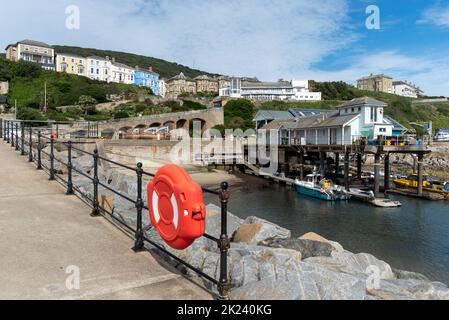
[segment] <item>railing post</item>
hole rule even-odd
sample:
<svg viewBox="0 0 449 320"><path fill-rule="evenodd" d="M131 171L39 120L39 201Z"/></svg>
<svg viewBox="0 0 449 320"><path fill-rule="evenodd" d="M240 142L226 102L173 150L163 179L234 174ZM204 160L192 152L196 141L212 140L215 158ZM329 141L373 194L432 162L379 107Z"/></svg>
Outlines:
<svg viewBox="0 0 449 320"><path fill-rule="evenodd" d="M22 156L25 155L25 133L24 122L21 122L21 154Z"/></svg>
<svg viewBox="0 0 449 320"><path fill-rule="evenodd" d="M67 190L66 195L73 195L73 191L72 172L72 142L70 141L69 140L67 144L68 156L67 169L68 171L67 176L68 174L67 185Z"/></svg>
<svg viewBox="0 0 449 320"><path fill-rule="evenodd" d="M142 178L143 174L142 163L139 162L137 165L137 171L136 169L137 177L137 199L136 203L137 215L137 226L135 236L135 244L133 250L136 252L142 251L144 247L143 233L142 222L142 213L144 204L142 197Z"/></svg>
<svg viewBox="0 0 449 320"><path fill-rule="evenodd" d="M33 154L32 147L33 143L32 138L33 130L31 126L29 129L29 147L28 160L29 162L33 162Z"/></svg>
<svg viewBox="0 0 449 320"><path fill-rule="evenodd" d="M98 185L99 181L98 176L98 152L97 148L95 148L93 156L94 162L94 168L93 187L94 187L93 194L93 207L92 211L91 216L96 217L100 215L98 196Z"/></svg>
<svg viewBox="0 0 449 320"><path fill-rule="evenodd" d="M15 150L18 151L19 151L19 144L18 129L18 123L15 123L15 138L16 136L15 143Z"/></svg>
<svg viewBox="0 0 449 320"><path fill-rule="evenodd" d="M52 134L50 137L50 174L49 179L50 181L55 180L54 167L54 140Z"/></svg>
<svg viewBox="0 0 449 320"><path fill-rule="evenodd" d="M7 133L6 136L6 141L9 145L10 141L10 121L7 121L6 124Z"/></svg>
<svg viewBox="0 0 449 320"><path fill-rule="evenodd" d="M41 130L38 130L38 136L37 153L37 170L42 170L41 152Z"/></svg>
<svg viewBox="0 0 449 320"><path fill-rule="evenodd" d="M229 186L227 182L222 182L221 185L220 201L221 203L221 233L219 241L220 257L220 277L218 286L219 296L220 300L225 300L229 299L228 293L230 288L229 279L228 281L227 259L228 251L230 247L230 242L227 233L227 206L230 195L228 190Z"/></svg>
<svg viewBox="0 0 449 320"><path fill-rule="evenodd" d="M15 129L15 123L11 123L11 132L12 130L11 137L11 147L15 147L14 139Z"/></svg>

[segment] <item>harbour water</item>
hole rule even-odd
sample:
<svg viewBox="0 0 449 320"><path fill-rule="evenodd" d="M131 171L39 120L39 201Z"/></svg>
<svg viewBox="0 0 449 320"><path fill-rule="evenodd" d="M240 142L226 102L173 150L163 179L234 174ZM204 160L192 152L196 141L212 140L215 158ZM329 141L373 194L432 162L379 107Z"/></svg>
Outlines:
<svg viewBox="0 0 449 320"><path fill-rule="evenodd" d="M262 188L258 186L248 184L241 189L232 192L229 204L229 211L243 218L254 215L268 220L291 230L293 236L297 237L307 232L313 231L329 239L341 243L345 249L356 253L361 252L369 253L387 262L394 268L423 273L432 280L449 284L449 201L441 202L435 202L400 196L391 196L392 199L402 201L403 207L386 209L373 207L357 201L348 201L332 203L300 195L290 188L274 185Z"/></svg>

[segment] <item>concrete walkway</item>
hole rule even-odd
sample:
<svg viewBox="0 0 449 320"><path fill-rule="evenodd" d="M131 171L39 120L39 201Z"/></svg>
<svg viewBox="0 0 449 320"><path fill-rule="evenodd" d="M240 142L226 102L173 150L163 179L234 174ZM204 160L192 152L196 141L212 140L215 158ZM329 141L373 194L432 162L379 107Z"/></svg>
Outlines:
<svg viewBox="0 0 449 320"><path fill-rule="evenodd" d="M27 163L27 157L22 157L1 139L0 147L0 299L165 299L212 299L211 295L182 276L174 270L161 264L148 252L136 254L130 249L133 245L133 240L103 218L93 218L89 216L91 210L75 196L65 196L63 187L56 182L49 182L46 173L36 170L34 164ZM66 285L67 277L69 284L77 283L71 281L78 267L80 274L80 289L69 290Z"/></svg>

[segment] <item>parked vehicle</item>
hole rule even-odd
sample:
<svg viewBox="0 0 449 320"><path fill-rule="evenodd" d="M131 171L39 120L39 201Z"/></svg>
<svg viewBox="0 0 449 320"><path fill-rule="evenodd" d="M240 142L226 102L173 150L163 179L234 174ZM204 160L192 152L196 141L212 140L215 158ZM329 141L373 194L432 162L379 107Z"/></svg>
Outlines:
<svg viewBox="0 0 449 320"><path fill-rule="evenodd" d="M435 142L449 142L449 129L441 129L437 131L435 136L434 139Z"/></svg>

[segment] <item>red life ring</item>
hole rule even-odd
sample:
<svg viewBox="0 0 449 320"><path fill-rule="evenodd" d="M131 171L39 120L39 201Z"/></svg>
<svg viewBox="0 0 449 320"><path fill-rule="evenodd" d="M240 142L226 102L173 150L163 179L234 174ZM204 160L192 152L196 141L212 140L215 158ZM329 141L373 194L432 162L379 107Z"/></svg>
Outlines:
<svg viewBox="0 0 449 320"><path fill-rule="evenodd" d="M198 238L204 235L205 231L205 226L206 210L201 187L191 178L185 170L176 165L166 165L159 170L154 178L148 185L147 191L150 217L152 225L157 229L160 235L169 246L175 249L180 250L186 249Z"/></svg>

